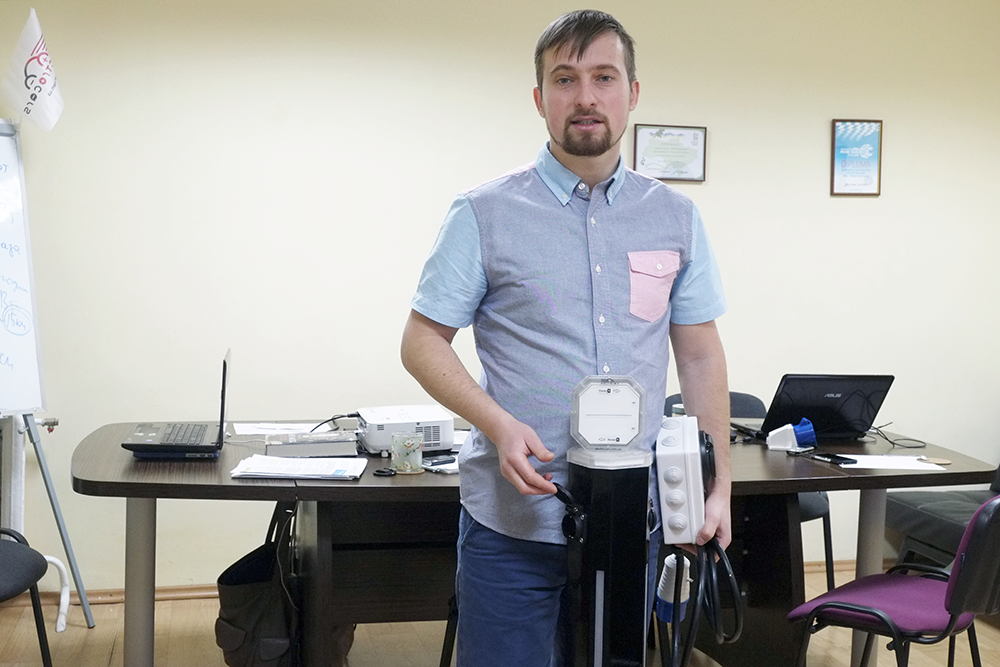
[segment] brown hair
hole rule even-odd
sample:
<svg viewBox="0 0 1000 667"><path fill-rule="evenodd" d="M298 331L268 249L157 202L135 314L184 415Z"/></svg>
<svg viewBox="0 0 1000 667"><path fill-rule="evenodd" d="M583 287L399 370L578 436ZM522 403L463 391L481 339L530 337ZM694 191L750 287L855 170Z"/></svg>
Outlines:
<svg viewBox="0 0 1000 667"><path fill-rule="evenodd" d="M543 77L543 64L544 54L551 49L558 49L568 45L571 49L570 56L580 59L593 40L606 33L613 32L618 36L625 51L625 63L627 75L630 83L636 80L635 67L634 42L619 21L609 14L595 10L578 10L559 17L545 29L537 42L535 52L535 64L537 84L541 90Z"/></svg>

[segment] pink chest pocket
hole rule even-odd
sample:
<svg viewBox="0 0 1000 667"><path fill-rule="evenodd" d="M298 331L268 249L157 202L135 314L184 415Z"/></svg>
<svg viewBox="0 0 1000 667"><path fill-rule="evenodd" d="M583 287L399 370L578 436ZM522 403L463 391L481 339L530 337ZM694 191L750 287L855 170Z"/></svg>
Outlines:
<svg viewBox="0 0 1000 667"><path fill-rule="evenodd" d="M672 285L680 267L680 256L676 251L640 251L628 253L630 280L630 313L643 320L653 322L661 318L668 310Z"/></svg>

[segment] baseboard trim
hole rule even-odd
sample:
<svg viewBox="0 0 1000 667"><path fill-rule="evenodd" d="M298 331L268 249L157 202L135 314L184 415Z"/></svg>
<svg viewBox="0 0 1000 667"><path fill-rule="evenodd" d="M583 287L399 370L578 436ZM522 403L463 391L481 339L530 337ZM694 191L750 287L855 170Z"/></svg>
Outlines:
<svg viewBox="0 0 1000 667"><path fill-rule="evenodd" d="M155 591L155 601L167 601L218 598L218 590L215 584L157 587ZM87 591L88 600L91 605L104 604L119 604L125 601L124 589L108 589ZM40 593L42 604L57 606L59 602L59 593L55 591L45 591ZM804 563L804 571L809 574L825 572L825 561L812 561ZM852 560L834 561L834 571L839 572L845 571L852 572L856 569L856 562ZM30 598L27 593L0 604L0 606L30 606ZM71 591L69 604L78 606L80 602L77 592ZM895 559L886 559L883 564L883 571L896 564Z"/></svg>
<svg viewBox="0 0 1000 667"><path fill-rule="evenodd" d="M854 572L856 569L856 561L852 560L844 560L840 561L834 561L833 568L835 572ZM821 572L825 572L826 568L825 561L811 561L804 563L804 572L809 574ZM896 558L885 558L882 567L883 572L897 564Z"/></svg>
<svg viewBox="0 0 1000 667"><path fill-rule="evenodd" d="M169 601L218 598L218 590L215 584L160 587L155 588L155 601ZM125 601L124 589L109 589L105 590L87 590L87 598L90 605L107 604L119 604ZM40 596L42 604L47 605L58 606L60 594L56 591L41 591ZM0 606L31 606L29 593L25 593L1 604ZM80 600L75 590L70 592L70 605L80 606Z"/></svg>

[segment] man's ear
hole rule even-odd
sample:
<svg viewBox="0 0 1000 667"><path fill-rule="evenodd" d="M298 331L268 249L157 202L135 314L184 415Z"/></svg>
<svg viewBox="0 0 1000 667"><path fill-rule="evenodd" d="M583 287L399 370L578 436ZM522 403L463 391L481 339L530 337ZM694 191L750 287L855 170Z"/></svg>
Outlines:
<svg viewBox="0 0 1000 667"><path fill-rule="evenodd" d="M637 105L639 96L639 84L638 80L633 81L630 87L630 111L634 111Z"/></svg>
<svg viewBox="0 0 1000 667"><path fill-rule="evenodd" d="M540 87L535 87L533 90L533 98L538 112L541 117L545 118L542 102L542 93Z"/></svg>

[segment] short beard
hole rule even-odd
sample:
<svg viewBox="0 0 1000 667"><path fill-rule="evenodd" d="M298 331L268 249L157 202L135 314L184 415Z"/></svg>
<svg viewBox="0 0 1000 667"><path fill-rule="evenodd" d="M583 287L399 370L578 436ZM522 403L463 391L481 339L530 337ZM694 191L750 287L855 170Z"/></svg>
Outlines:
<svg viewBox="0 0 1000 667"><path fill-rule="evenodd" d="M606 118L600 118L604 128L604 132L597 136L586 135L582 138L578 138L571 134L572 119L567 120L559 146L568 154L580 157L594 157L602 155L611 149L615 142L612 137L610 128Z"/></svg>

